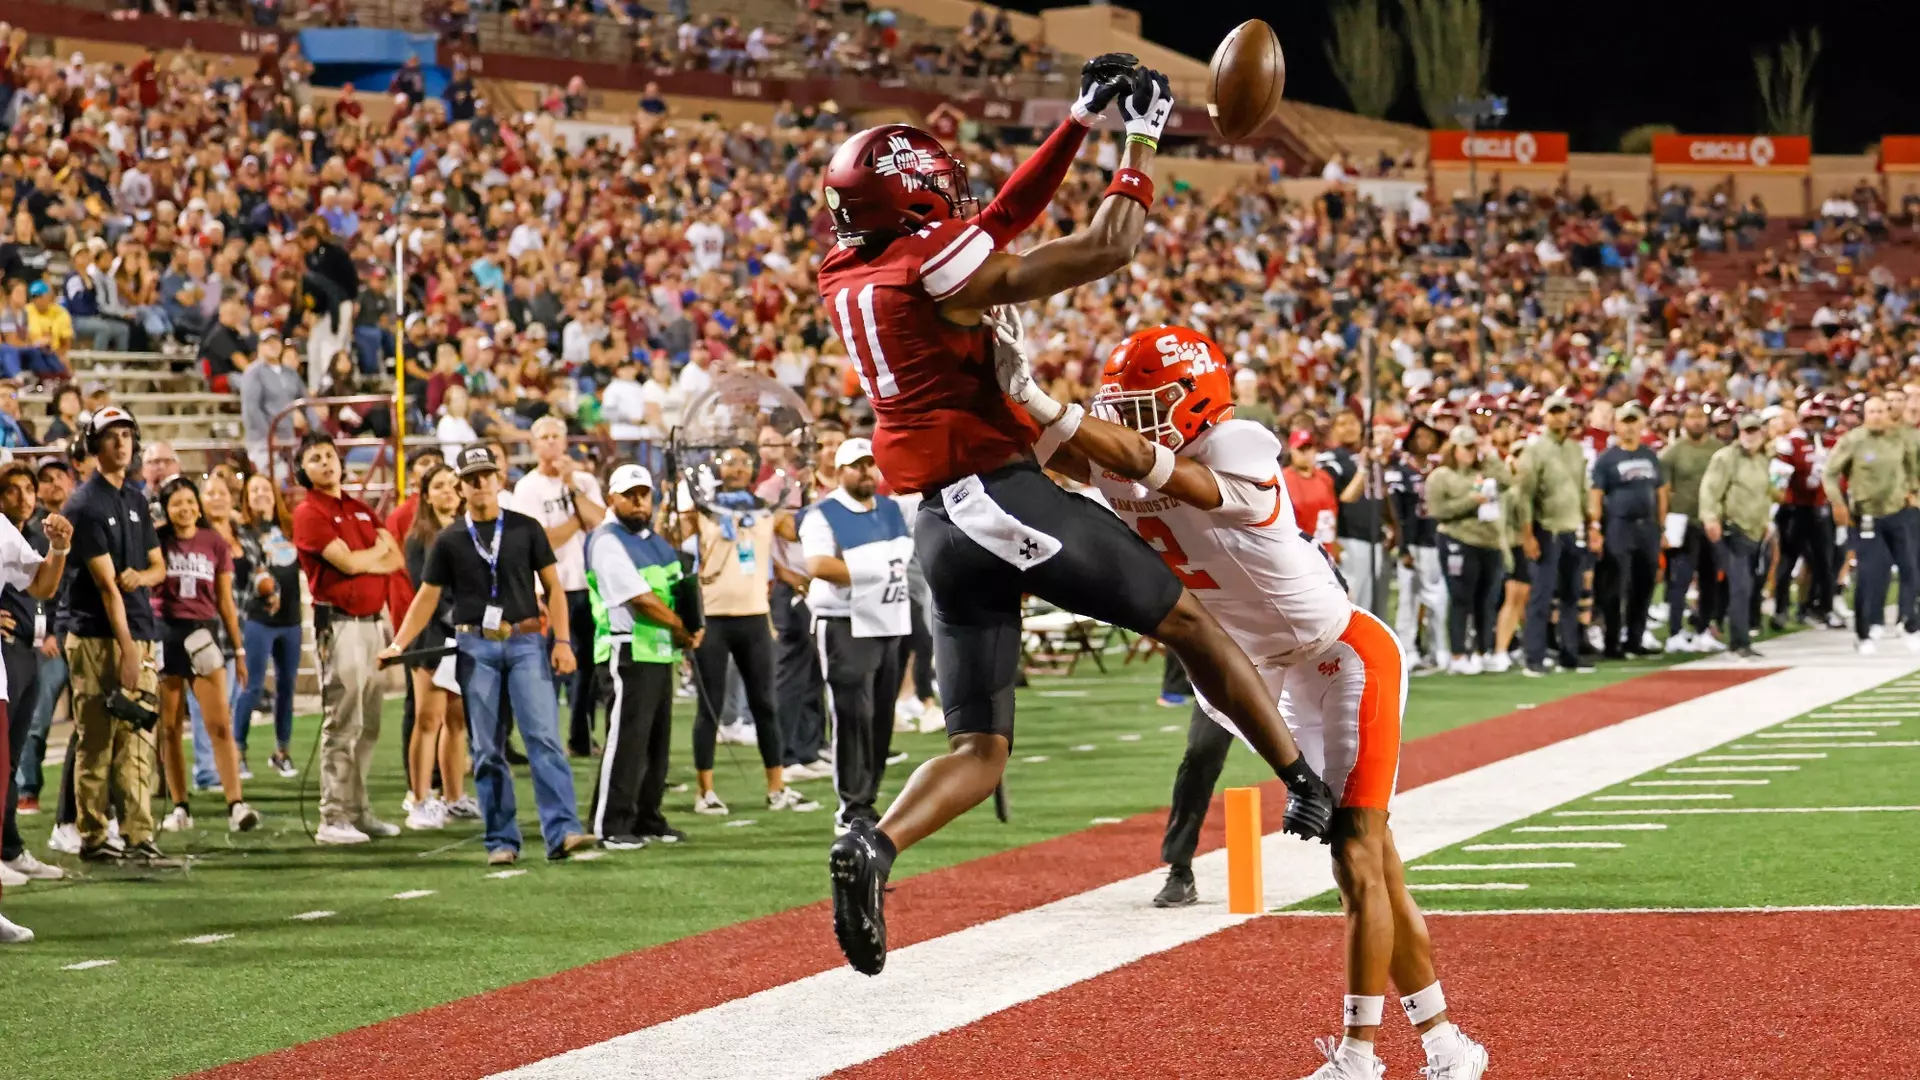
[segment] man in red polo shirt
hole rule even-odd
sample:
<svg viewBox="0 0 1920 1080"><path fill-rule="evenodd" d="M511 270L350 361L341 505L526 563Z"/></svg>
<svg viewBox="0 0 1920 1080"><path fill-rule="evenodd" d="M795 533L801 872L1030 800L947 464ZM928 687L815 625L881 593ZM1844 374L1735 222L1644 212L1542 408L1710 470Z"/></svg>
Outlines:
<svg viewBox="0 0 1920 1080"><path fill-rule="evenodd" d="M377 656L388 640L381 613L386 601L389 576L404 565L401 548L379 523L370 507L342 491L342 463L330 435L312 431L302 440L297 454L298 477L309 492L293 512L294 542L313 597L323 700L321 823L315 837L320 844L358 844L374 836L397 836L400 828L375 818L365 787L379 733L383 694Z"/></svg>

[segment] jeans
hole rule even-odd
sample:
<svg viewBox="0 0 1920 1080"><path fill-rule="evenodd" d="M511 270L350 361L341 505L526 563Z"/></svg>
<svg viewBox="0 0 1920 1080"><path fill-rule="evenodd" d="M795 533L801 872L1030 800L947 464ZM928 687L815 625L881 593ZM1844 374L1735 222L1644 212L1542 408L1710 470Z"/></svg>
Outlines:
<svg viewBox="0 0 1920 1080"><path fill-rule="evenodd" d="M387 371L387 359L395 354L395 342L391 332L377 326L355 326L353 333L353 338L359 371L366 375L381 375Z"/></svg>
<svg viewBox="0 0 1920 1080"><path fill-rule="evenodd" d="M466 705L476 787L485 822L485 845L489 851L521 848L514 780L504 755L508 732L499 703L510 699L529 762L544 840L550 857L560 854L565 837L585 831L578 816L571 767L558 735L558 696L543 634L518 633L504 641L491 641L480 635L464 633L457 636L456 676Z"/></svg>
<svg viewBox="0 0 1920 1080"><path fill-rule="evenodd" d="M55 353L43 348L6 345L0 345L0 376L15 378L25 371L51 375L64 375L69 374Z"/></svg>
<svg viewBox="0 0 1920 1080"><path fill-rule="evenodd" d="M68 682L68 667L64 652L54 658L42 660L30 707L28 732L17 768L20 790L23 795L38 795L44 786L42 762L56 705Z"/></svg>
<svg viewBox="0 0 1920 1080"><path fill-rule="evenodd" d="M133 315L149 339L149 343L157 347L160 342L173 334L173 326L165 308L159 305L147 305L133 309Z"/></svg>
<svg viewBox="0 0 1920 1080"><path fill-rule="evenodd" d="M273 718L276 749L286 749L292 738L294 697L302 642L302 627L297 624L282 627L272 626L253 620L246 620L242 627L248 674L247 688L238 693L233 710L234 737L242 755L246 753L253 714L260 698L269 660L273 663L276 686L273 707Z"/></svg>
<svg viewBox="0 0 1920 1080"><path fill-rule="evenodd" d="M76 340L91 339L95 350L124 352L129 350L131 329L129 323L113 318L101 316L75 316L72 321Z"/></svg>

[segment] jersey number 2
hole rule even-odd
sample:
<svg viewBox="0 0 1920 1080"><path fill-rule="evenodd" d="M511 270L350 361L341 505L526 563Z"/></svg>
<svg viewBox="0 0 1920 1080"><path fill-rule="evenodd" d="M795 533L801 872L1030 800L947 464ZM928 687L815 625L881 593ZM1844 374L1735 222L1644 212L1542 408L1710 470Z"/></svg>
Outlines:
<svg viewBox="0 0 1920 1080"><path fill-rule="evenodd" d="M1190 561L1169 525L1158 517L1141 517L1134 522L1137 533L1158 552L1184 587L1193 590L1217 590L1220 586L1206 571L1189 571L1185 565Z"/></svg>
<svg viewBox="0 0 1920 1080"><path fill-rule="evenodd" d="M882 400L897 393L897 384L887 362L880 340L874 306L875 284L869 283L860 288L856 299L851 288L841 288L835 293L833 304L837 329L851 359L863 390L870 401ZM856 309L864 328L857 327L853 316Z"/></svg>

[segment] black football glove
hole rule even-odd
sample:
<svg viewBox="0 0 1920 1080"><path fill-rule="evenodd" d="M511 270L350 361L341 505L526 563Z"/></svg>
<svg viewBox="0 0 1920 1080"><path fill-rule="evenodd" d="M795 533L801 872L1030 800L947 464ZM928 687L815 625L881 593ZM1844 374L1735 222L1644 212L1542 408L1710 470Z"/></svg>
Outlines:
<svg viewBox="0 0 1920 1080"><path fill-rule="evenodd" d="M1090 126L1118 95L1130 88L1130 79L1138 62L1136 57L1127 53L1107 53L1090 59L1083 65L1079 97L1072 104L1072 116L1077 122Z"/></svg>
<svg viewBox="0 0 1920 1080"><path fill-rule="evenodd" d="M1142 136L1156 145L1170 118L1174 100L1167 75L1144 67L1134 73L1128 93L1120 101L1121 114L1129 136Z"/></svg>
<svg viewBox="0 0 1920 1080"><path fill-rule="evenodd" d="M1280 777L1288 789L1289 799L1283 818L1283 832L1330 844L1329 833L1336 801L1330 788L1301 757L1295 763L1280 770Z"/></svg>

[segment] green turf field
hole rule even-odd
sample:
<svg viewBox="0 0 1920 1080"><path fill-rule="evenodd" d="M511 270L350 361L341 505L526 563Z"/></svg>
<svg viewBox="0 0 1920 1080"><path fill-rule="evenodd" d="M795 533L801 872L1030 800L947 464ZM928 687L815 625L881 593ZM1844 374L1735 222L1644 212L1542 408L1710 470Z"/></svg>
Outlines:
<svg viewBox="0 0 1920 1080"><path fill-rule="evenodd" d="M38 942L5 953L9 996L2 1076L153 1077L204 1067L825 898L824 849L831 836L830 812L767 814L759 804L758 755L751 747L721 747L717 785L735 813L720 820L692 815L690 791L669 793L667 811L691 842L558 865L541 861L530 787L522 776L519 805L530 857L510 879L489 878L475 822L346 849L318 849L306 841L296 799L300 784L261 772L246 794L266 818L261 831L228 835L217 794L197 798L203 829L157 838L169 854L191 857L184 871L101 870L58 856L76 878L7 891L6 914L38 932ZM1074 678L1042 678L1020 696L1020 733L1008 779L1015 820L1004 826L982 807L903 859L902 874L923 872L1163 806L1185 738L1189 710L1156 707L1159 664L1122 666L1103 676L1084 660ZM1645 673L1658 663L1608 665L1592 675L1533 680L1511 675L1416 680L1409 705L1408 739ZM373 783L377 812L397 823L402 792L397 703L391 704ZM938 735L896 735L913 760L890 771L890 790L945 742ZM1224 780L1251 784L1271 775L1251 752L1235 750ZM690 724L684 708L676 719L674 784L692 780L686 748ZM20 819L30 846L45 858L51 813ZM295 746L303 754L314 739L312 718L302 718ZM576 791L590 792L591 763L576 762ZM830 783L803 785L803 790L830 801ZM66 971L67 966L102 959L113 965ZM233 937L198 945L186 940L224 933Z"/></svg>
<svg viewBox="0 0 1920 1080"><path fill-rule="evenodd" d="M1424 857L1409 866L1409 882L1526 886L1521 888L1422 891L1421 903L1433 909L1470 910L1920 904L1920 783L1920 680L1900 679L1735 741ZM1469 846L1515 840L1514 827L1605 824L1665 824L1665 829L1533 838L1619 843L1619 848L1475 852ZM1338 910L1338 899L1329 893L1298 905L1307 910ZM1486 870L1422 871L1420 866L1487 866ZM1783 808L1791 812L1726 812Z"/></svg>

